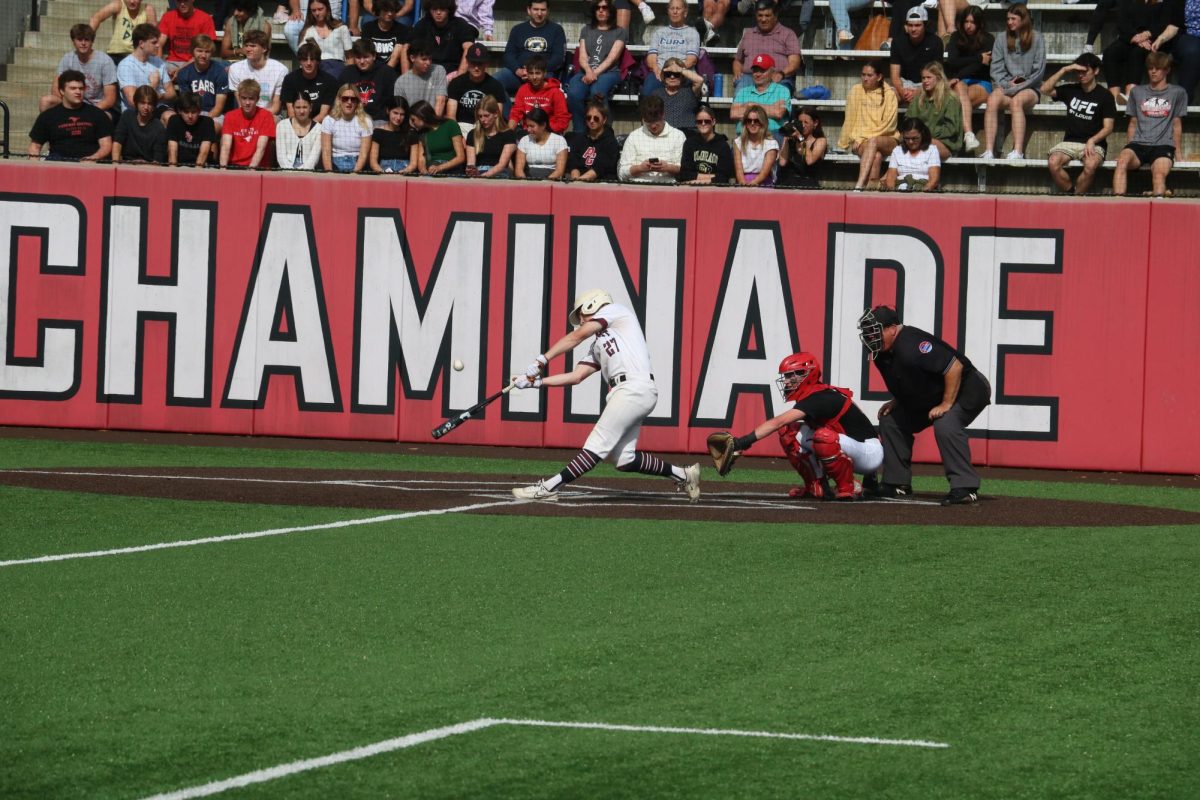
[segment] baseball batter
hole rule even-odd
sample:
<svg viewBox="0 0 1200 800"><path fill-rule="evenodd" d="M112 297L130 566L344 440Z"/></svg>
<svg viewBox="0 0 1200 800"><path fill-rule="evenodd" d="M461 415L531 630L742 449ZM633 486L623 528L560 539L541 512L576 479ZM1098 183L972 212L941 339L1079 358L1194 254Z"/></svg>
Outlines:
<svg viewBox="0 0 1200 800"><path fill-rule="evenodd" d="M582 448L560 473L529 486L513 488L513 495L519 499L550 501L557 500L562 486L578 478L607 458L622 472L636 472L672 478L693 502L699 498L699 463L682 469L636 447L643 420L654 410L658 397L651 370L649 351L639 322L633 311L617 303L604 290L590 290L577 297L568 318L574 329L533 361L515 384L518 389L576 385L599 370L609 389L604 410ZM570 351L592 338L590 351L571 372L541 377L550 360Z"/></svg>

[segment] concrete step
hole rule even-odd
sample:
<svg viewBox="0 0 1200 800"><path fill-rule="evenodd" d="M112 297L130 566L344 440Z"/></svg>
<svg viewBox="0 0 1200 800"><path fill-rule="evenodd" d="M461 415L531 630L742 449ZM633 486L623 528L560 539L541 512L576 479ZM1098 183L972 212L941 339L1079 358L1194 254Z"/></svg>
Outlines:
<svg viewBox="0 0 1200 800"><path fill-rule="evenodd" d="M29 98L39 98L49 92L49 84L33 83L0 82L0 98L9 104L10 108L17 102Z"/></svg>
<svg viewBox="0 0 1200 800"><path fill-rule="evenodd" d="M43 49L21 48L15 51L13 57L13 65L47 69L52 72L57 66L65 50L61 49Z"/></svg>
<svg viewBox="0 0 1200 800"><path fill-rule="evenodd" d="M58 61L55 62L51 67L25 66L11 64L4 67L4 78L6 82L21 83L36 83L48 86L53 78Z"/></svg>

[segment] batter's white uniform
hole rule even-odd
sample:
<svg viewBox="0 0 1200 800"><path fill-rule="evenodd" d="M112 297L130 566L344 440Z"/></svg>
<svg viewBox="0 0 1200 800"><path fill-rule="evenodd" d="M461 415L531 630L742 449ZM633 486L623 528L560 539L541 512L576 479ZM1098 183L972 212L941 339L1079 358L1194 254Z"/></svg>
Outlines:
<svg viewBox="0 0 1200 800"><path fill-rule="evenodd" d="M653 380L648 347L639 322L633 311L619 304L609 303L601 308L591 319L604 327L594 338L587 356L579 362L599 369L603 379L610 388L606 398L606 406L582 448L594 453L601 459L608 459L619 467L634 460L642 421L654 410L659 396Z"/></svg>

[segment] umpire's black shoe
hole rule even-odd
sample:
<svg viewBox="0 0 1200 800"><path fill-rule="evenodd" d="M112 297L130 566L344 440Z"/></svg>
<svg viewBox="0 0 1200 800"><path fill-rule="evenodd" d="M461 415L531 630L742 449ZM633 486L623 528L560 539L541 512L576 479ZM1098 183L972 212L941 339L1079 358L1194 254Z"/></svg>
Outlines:
<svg viewBox="0 0 1200 800"><path fill-rule="evenodd" d="M898 499L911 498L914 493L911 485L903 485L884 483L880 483L873 487L868 487L864 484L864 495L877 498L894 499Z"/></svg>
<svg viewBox="0 0 1200 800"><path fill-rule="evenodd" d="M965 504L971 504L978 501L978 487L970 489L966 488L952 488L948 494L941 500L941 505L945 506Z"/></svg>

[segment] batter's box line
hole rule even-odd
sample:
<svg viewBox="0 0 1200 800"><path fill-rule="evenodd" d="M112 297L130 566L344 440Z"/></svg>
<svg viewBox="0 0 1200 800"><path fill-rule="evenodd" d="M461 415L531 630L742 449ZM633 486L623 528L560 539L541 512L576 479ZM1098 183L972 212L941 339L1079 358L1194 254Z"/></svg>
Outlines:
<svg viewBox="0 0 1200 800"><path fill-rule="evenodd" d="M185 800L217 794L228 790L265 782L312 770L367 758L412 747L429 742L500 726L508 726L594 730L629 733L676 734L826 742L865 745L910 747L932 749L945 749L951 747L948 743L916 739L896 739L728 729L676 727L603 723L500 718L481 718L475 720L427 730L315 758L296 761L222 780L152 796L145 800Z"/></svg>

